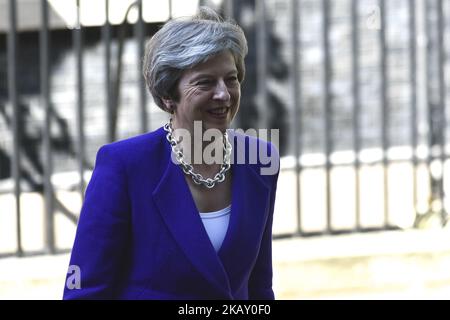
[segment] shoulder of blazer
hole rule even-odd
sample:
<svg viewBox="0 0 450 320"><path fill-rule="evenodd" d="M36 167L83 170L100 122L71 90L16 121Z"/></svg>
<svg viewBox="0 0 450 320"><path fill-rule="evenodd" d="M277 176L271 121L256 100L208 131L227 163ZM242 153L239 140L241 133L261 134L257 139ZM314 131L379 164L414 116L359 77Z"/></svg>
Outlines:
<svg viewBox="0 0 450 320"><path fill-rule="evenodd" d="M277 179L279 173L280 163L280 156L277 147L272 143L257 137L252 136L241 133L239 130L230 130L229 135L231 139L234 151L233 163L239 165L243 164L254 170L257 175L268 185L272 185L274 178ZM243 159L245 163L241 163Z"/></svg>
<svg viewBox="0 0 450 320"><path fill-rule="evenodd" d="M128 168L142 164L143 160L150 165L155 166L162 164L166 164L168 155L165 151L167 149L168 145L165 138L165 132L162 127L154 131L104 145L100 149L98 154L101 152L108 155L108 157L113 157L120 161L124 166Z"/></svg>

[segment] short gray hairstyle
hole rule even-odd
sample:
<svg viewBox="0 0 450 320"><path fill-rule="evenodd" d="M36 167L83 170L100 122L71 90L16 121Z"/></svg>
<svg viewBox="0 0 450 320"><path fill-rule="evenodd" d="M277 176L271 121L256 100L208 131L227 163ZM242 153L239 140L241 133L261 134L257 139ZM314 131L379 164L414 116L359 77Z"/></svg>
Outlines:
<svg viewBox="0 0 450 320"><path fill-rule="evenodd" d="M226 50L230 51L233 55L238 73L238 79L241 83L245 76L245 70L244 59L248 51L247 42L243 30L237 24L230 20L224 20L212 9L205 7L200 7L198 14L190 18L182 18L169 21L148 41L145 51L143 71L147 86L156 104L165 111L171 112L166 107L163 100L169 98L176 101L179 97L176 87L183 71L207 60L212 56Z"/></svg>

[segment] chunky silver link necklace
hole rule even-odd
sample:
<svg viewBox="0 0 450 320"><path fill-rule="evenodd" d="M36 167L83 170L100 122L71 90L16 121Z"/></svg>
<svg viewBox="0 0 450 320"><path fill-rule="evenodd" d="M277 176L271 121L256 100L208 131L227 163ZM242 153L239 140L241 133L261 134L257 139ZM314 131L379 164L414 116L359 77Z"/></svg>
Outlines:
<svg viewBox="0 0 450 320"><path fill-rule="evenodd" d="M176 159L180 165L184 173L190 176L194 182L199 185L202 185L210 189L214 187L218 183L225 181L225 173L230 169L231 157L231 153L232 147L228 139L228 135L226 131L223 136L223 146L225 152L223 162L219 171L213 178L205 178L200 174L193 171L192 165L188 164L184 159L183 151L179 148L178 143L174 138L172 125L171 120L164 125L164 130L167 132L166 137L176 157Z"/></svg>

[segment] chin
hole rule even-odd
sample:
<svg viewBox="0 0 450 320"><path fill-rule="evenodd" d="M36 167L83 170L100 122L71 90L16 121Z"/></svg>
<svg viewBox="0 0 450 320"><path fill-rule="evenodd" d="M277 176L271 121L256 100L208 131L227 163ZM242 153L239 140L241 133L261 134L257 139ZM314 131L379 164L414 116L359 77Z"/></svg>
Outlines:
<svg viewBox="0 0 450 320"><path fill-rule="evenodd" d="M205 126L205 130L210 129L216 129L222 132L223 134L228 128L229 130L230 124L228 123L226 124L221 124L223 125L215 124L208 124Z"/></svg>
<svg viewBox="0 0 450 320"><path fill-rule="evenodd" d="M231 122L227 119L219 120L219 121L216 119L209 119L205 121L204 122L204 128L205 130L210 129L217 129L223 132L224 131L230 127Z"/></svg>

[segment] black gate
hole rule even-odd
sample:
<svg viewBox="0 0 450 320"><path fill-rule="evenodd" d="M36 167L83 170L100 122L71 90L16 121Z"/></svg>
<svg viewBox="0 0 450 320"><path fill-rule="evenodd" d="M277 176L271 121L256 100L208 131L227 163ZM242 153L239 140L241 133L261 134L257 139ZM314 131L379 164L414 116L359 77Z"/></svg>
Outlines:
<svg viewBox="0 0 450 320"><path fill-rule="evenodd" d="M243 1L227 0L217 8L232 17L244 28L249 44L249 55L246 60L247 76L242 89L241 111L235 125L239 128L278 128L282 164L274 230L275 238L420 227L437 220L442 227L447 221L446 199L447 145L448 44L450 3L442 0L287 0ZM9 19L0 31L0 244L0 256L66 252L70 247L59 243L61 219L75 227L84 192L98 147L105 143L155 129L164 123L166 116L157 109L146 91L141 73L141 62L145 42L175 10L171 1L159 1L164 13L159 21L150 21L147 16L156 4L149 0L131 2L120 12L121 21L111 19L112 6L117 5L115 1L104 0L104 21L93 25L83 24L82 13L89 2L73 1L72 25L55 23L53 1L36 0L34 9L20 1L10 0L5 4ZM35 219L36 211L43 212L42 249L23 245L25 219ZM18 18L22 11L30 17L38 16L37 25L25 28ZM14 244L1 246L6 240ZM206 0L199 4L213 5Z"/></svg>

